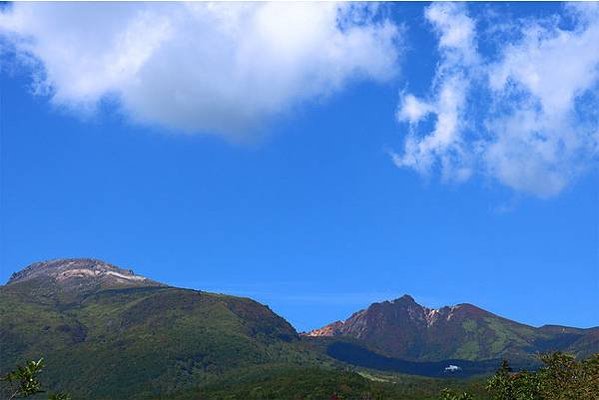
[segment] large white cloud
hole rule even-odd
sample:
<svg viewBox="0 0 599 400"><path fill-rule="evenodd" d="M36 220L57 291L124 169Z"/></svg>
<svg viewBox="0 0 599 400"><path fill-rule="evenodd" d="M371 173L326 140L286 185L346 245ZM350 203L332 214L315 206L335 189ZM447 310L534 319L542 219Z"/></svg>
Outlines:
<svg viewBox="0 0 599 400"><path fill-rule="evenodd" d="M285 112L302 101L323 97L343 88L351 79L387 80L397 73L399 29L394 23L376 16L376 7L358 4L310 3L254 3L250 4L172 3L23 3L7 6L0 15L0 32L22 60L30 62L35 75L34 89L50 95L53 103L80 110L91 110L105 98L115 98L133 120L160 124L166 127L187 132L213 132L241 139L265 120Z"/></svg>
<svg viewBox="0 0 599 400"><path fill-rule="evenodd" d="M400 121L408 123L408 133L403 151L393 156L399 167L411 167L426 175L438 171L445 178L464 180L477 170L515 190L543 197L552 196L560 192L585 171L596 166L599 143L599 8L596 4L567 6L563 14L549 18L512 21L504 26L512 35L505 35L499 30L490 33L491 44L500 49L498 54L484 56L479 50L476 20L469 16L467 8L452 4L433 4L426 10L426 16L438 35L438 47L442 57L428 98L419 101L410 93L402 95L397 115ZM430 113L435 123L432 131L422 122ZM573 24L569 29L564 28L564 14Z"/></svg>

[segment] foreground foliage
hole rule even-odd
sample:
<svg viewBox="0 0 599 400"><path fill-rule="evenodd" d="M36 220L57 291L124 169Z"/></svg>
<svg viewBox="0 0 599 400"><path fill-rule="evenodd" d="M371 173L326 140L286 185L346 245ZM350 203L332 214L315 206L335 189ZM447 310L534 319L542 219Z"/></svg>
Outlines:
<svg viewBox="0 0 599 400"><path fill-rule="evenodd" d="M44 367L44 361L41 357L38 361L28 361L24 366L17 366L15 370L8 372L2 379L3 384L2 393L3 398L8 400L33 396L45 392L39 379L39 375L42 371ZM49 394L48 400L71 400L70 394L62 393Z"/></svg>
<svg viewBox="0 0 599 400"><path fill-rule="evenodd" d="M465 380L448 380L400 375L386 375L329 368L303 367L291 367L285 364L258 366L236 371L208 381L203 386L147 398L178 400L394 400L599 400L599 353L585 360L578 360L571 355L558 352L539 356L543 366L537 371L513 371L508 362L504 361L496 373L483 384L483 379ZM44 360L40 359L18 367L3 377L3 399L13 399L33 396L37 399L44 391L39 376L44 367ZM69 395L63 393L51 394L48 400L72 400ZM450 387L441 390L442 385Z"/></svg>
<svg viewBox="0 0 599 400"><path fill-rule="evenodd" d="M543 365L538 371L524 371L514 372L507 361L503 362L498 370L487 382L486 389L488 394L487 398L495 400L599 400L599 353L579 362L573 355L558 352L543 355L539 357ZM440 396L440 400L471 400L475 397L468 393L457 394L449 390L445 390Z"/></svg>

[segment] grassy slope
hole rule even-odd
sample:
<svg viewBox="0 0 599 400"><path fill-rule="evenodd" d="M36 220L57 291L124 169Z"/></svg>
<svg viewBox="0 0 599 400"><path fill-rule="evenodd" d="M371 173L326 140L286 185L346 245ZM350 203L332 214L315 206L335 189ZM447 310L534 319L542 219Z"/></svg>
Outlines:
<svg viewBox="0 0 599 400"><path fill-rule="evenodd" d="M203 383L232 370L272 363L297 365L318 363L317 356L303 348L292 327L266 307L247 299L174 288L138 288L100 291L64 304L59 297L27 291L32 287L14 285L0 289L0 341L2 348L0 367L3 371L26 359L44 356L47 360L46 380L54 387L61 386L84 398L147 398L159 393L167 393Z"/></svg>

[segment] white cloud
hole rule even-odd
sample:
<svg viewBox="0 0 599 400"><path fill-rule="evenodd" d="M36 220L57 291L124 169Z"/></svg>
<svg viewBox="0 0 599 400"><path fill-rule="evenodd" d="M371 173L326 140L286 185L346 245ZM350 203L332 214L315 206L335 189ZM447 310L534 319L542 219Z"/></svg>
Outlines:
<svg viewBox="0 0 599 400"><path fill-rule="evenodd" d="M475 62L477 58L475 40L475 23L467 14L463 5L456 3L435 3L428 7L425 12L425 17L433 26L439 36L439 49L446 52L444 55L449 63L454 64L460 63L471 64Z"/></svg>
<svg viewBox="0 0 599 400"><path fill-rule="evenodd" d="M433 112L433 107L429 104L417 98L411 94L407 94L402 97L401 104L397 112L397 116L398 120L403 121L407 121L412 124L418 123L420 121L430 113Z"/></svg>
<svg viewBox="0 0 599 400"><path fill-rule="evenodd" d="M439 51L443 57L433 82L432 93L436 123L431 133L410 125L403 153L393 155L397 166L410 167L428 175L438 168L443 178L466 179L475 169L515 190L543 197L549 197L558 194L582 173L596 164L599 146L599 118L596 110L599 103L599 10L598 4L569 6L566 11L574 22L573 29L565 30L559 17L512 22L509 29L520 33L506 43L500 33L490 39L500 50L497 58L484 57L477 49L475 24L464 8L449 4L434 4L426 10L427 19L432 22L439 37ZM405 95L400 101L399 117L408 113ZM400 121L418 121L403 117Z"/></svg>
<svg viewBox="0 0 599 400"><path fill-rule="evenodd" d="M471 172L464 160L465 154L462 135L464 120L463 116L465 109L466 94L469 88L468 71L477 64L476 47L474 40L474 22L464 13L463 6L452 3L437 3L427 8L425 16L439 35L440 62L437 69L432 89L433 94L431 101L423 101L410 94L403 95L397 115L400 121L408 121L412 124L410 133L406 141L404 154L393 154L394 163L401 167L411 167L424 174L429 174L435 165L439 164L443 179L463 181L468 178ZM435 114L436 119L433 130L423 137L419 135L418 126L412 126L429 113Z"/></svg>
<svg viewBox="0 0 599 400"><path fill-rule="evenodd" d="M13 3L0 14L0 31L21 57L35 63L35 89L50 94L52 102L79 110L91 110L107 96L118 99L123 109L136 121L159 124L169 128L191 132L214 132L241 139L267 119L285 112L300 102L325 96L341 89L352 79L388 80L397 72L399 30L392 22L375 18L376 8L367 5L323 3L259 3L241 4L181 3Z"/></svg>
<svg viewBox="0 0 599 400"><path fill-rule="evenodd" d="M598 108L599 58L599 16L576 13L577 25L575 30L565 31L558 27L558 22L545 26L533 22L523 25L523 37L518 43L505 45L500 61L489 65L489 81L492 93L496 100L496 114L488 117L488 125L493 136L485 154L485 161L491 173L503 183L515 189L546 197L559 193L593 161L598 143L596 133L598 128L582 124L582 118L576 110L576 101L586 94L595 94L590 99Z"/></svg>

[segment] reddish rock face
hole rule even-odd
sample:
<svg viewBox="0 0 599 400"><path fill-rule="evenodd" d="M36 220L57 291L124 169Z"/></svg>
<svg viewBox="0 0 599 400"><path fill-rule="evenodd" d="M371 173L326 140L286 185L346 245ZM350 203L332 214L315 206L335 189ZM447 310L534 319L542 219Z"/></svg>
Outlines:
<svg viewBox="0 0 599 400"><path fill-rule="evenodd" d="M334 336L341 335L343 331L344 323L343 321L337 321L318 329L316 329L306 333L305 336L319 337L320 336Z"/></svg>

